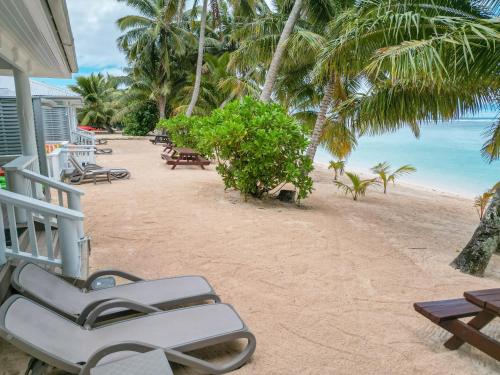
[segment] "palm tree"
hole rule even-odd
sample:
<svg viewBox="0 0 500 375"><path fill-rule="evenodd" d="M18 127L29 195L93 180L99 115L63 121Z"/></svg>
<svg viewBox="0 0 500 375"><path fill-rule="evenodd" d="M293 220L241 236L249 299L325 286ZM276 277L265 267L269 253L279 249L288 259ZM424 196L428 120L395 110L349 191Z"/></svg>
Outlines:
<svg viewBox="0 0 500 375"><path fill-rule="evenodd" d="M496 98L494 93L499 86L495 71L500 59L494 47L499 41L498 20L490 19L478 2L453 2L446 0L407 2L398 2L391 0L362 0L349 7L331 22L327 30L327 44L318 59L316 70L329 79L335 74L344 78L362 78L368 91L346 101L342 107L342 115L355 123L358 129L375 133L390 131L408 125L418 135L418 121L452 119L468 110L476 111ZM318 116L308 154L313 157L324 122L324 116ZM326 90L322 108L328 108L330 91ZM484 147L492 148L491 142Z"/></svg>
<svg viewBox="0 0 500 375"><path fill-rule="evenodd" d="M93 73L89 76L77 76L75 84L68 86L72 91L78 94L83 98L84 106L78 110L78 119L81 125L91 125L98 128L106 128L111 131L110 125L116 109L116 95L117 81L111 76L105 76L101 73L95 74Z"/></svg>
<svg viewBox="0 0 500 375"><path fill-rule="evenodd" d="M118 47L125 52L132 66L152 64L149 60L154 56L156 73L159 81L164 81L157 86L165 86L170 79L173 70L172 62L176 57L184 55L196 44L194 36L190 30L182 23L175 22L180 8L185 3L181 0L117 0L126 3L138 11L140 15L129 15L118 19L117 26L125 33L117 39ZM167 100L164 89L158 89L154 99L157 103L160 118L165 118L165 107Z"/></svg>
<svg viewBox="0 0 500 375"><path fill-rule="evenodd" d="M337 181L339 175L342 176L344 172L346 162L342 160L338 160L336 161L330 161L329 168L334 170L334 180Z"/></svg>
<svg viewBox="0 0 500 375"><path fill-rule="evenodd" d="M335 185L346 194L351 194L354 201L357 201L359 196L365 196L367 190L370 186L375 185L379 183L377 179L362 179L359 175L349 172L345 172L346 175L350 181L351 185L346 184L340 181L334 181Z"/></svg>
<svg viewBox="0 0 500 375"><path fill-rule="evenodd" d="M393 172L391 172L391 165L387 162L383 162L378 164L371 168L372 172L378 175L379 179L383 184L384 194L387 194L387 189L388 183L392 181L395 184L396 179L404 175L410 174L416 172L416 168L410 165L405 165L399 168Z"/></svg>
<svg viewBox="0 0 500 375"><path fill-rule="evenodd" d="M278 73L286 47L286 44L300 15L302 7L303 0L295 0L286 23L283 29L267 73L266 78L260 99L265 102L269 102L278 76Z"/></svg>
<svg viewBox="0 0 500 375"><path fill-rule="evenodd" d="M475 198L474 202L474 206L476 209L478 213L479 218L481 221L484 217L485 212L491 199L494 195L494 191L490 190Z"/></svg>
<svg viewBox="0 0 500 375"><path fill-rule="evenodd" d="M483 156L491 161L495 160L500 158L500 119L498 119L496 123L492 125L488 133L489 139L484 145L482 150Z"/></svg>
<svg viewBox="0 0 500 375"><path fill-rule="evenodd" d="M196 70L196 78L192 96L191 101L187 110L186 114L189 118L193 113L194 109L199 96L201 84L203 60L205 44L205 38L206 24L208 4L208 0L203 0L203 4L201 16L201 22L199 36L198 50L198 54Z"/></svg>

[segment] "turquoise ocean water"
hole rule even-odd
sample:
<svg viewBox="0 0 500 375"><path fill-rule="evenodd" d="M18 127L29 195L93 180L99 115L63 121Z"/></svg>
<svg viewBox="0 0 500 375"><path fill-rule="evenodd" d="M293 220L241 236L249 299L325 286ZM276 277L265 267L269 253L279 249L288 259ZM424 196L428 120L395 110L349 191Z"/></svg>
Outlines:
<svg viewBox="0 0 500 375"><path fill-rule="evenodd" d="M481 194L500 180L500 161L496 161L490 164L482 157L480 150L486 138L484 133L492 123L491 119L485 120L475 119L473 120L462 120L444 123L422 125L420 138L416 139L408 129L402 129L398 132L379 136L366 136L361 138L357 148L349 158L346 169L363 173L367 173L371 167L379 162L388 161L394 168L406 164L411 164L418 169L417 173L403 177L401 181L471 197ZM333 158L324 150L319 150L315 161L322 163L327 163Z"/></svg>

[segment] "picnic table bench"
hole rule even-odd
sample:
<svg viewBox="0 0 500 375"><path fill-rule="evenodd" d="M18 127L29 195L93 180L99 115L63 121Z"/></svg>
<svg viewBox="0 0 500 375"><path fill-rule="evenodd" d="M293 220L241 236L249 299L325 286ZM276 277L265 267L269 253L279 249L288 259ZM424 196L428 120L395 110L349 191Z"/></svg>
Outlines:
<svg viewBox="0 0 500 375"><path fill-rule="evenodd" d="M480 331L496 317L500 317L500 288L468 292L463 293L465 298L448 300L416 303L414 305L415 310L429 319L436 324L453 334L453 337L446 342L444 346L451 350L455 350L461 347L464 343L468 343L497 360L500 361L500 342L486 335ZM459 319L467 317L473 317L467 324Z"/></svg>
<svg viewBox="0 0 500 375"><path fill-rule="evenodd" d="M155 137L154 139L150 139L150 142L153 144L160 144L171 143L170 137L167 135L155 135Z"/></svg>
<svg viewBox="0 0 500 375"><path fill-rule="evenodd" d="M210 165L210 161L204 158L196 151L192 149L188 148L184 148L172 147L172 155L165 151L162 155L162 159L165 160L167 165L172 165L172 169L174 169L179 165L189 165L200 166L203 170L205 165L206 166Z"/></svg>

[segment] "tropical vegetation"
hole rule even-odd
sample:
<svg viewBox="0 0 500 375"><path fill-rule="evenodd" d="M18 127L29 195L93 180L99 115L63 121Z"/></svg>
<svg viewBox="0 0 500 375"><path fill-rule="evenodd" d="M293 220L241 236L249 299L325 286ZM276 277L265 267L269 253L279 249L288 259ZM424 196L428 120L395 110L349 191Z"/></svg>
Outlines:
<svg viewBox="0 0 500 375"><path fill-rule="evenodd" d="M348 184L338 180L334 181L335 185L342 191L347 195L350 194L355 202L361 196L365 196L367 191L370 186L377 185L380 183L376 178L367 179L363 179L357 174L350 172L345 173L350 183Z"/></svg>
<svg viewBox="0 0 500 375"><path fill-rule="evenodd" d="M97 128L105 128L111 131L112 120L118 108L117 102L118 96L117 89L118 81L113 77L104 75L100 73L96 74L93 73L89 76L80 76L76 78L76 83L68 87L82 97L84 105L77 113L78 120L81 125L91 125Z"/></svg>
<svg viewBox="0 0 500 375"><path fill-rule="evenodd" d="M419 136L419 121L434 121L455 118L468 111L476 112L492 103L498 103L498 53L495 47L500 38L497 1L416 0L400 2L392 0L365 0L357 1L335 0L275 0L271 7L265 0L223 0L187 2L183 0L117 0L128 4L135 12L116 21L123 33L116 43L128 58L127 76L122 78L121 95L111 121L119 124L128 113L138 111L146 101L156 103L159 119L183 113L187 115L208 115L212 111L247 95L266 101L278 102L301 122L311 127L311 141L306 154L313 158L320 143L341 160L346 157L337 155L337 151L348 155L356 145L357 138L367 134L377 134L408 126ZM482 150L491 160L500 156L500 124L494 124ZM95 117L105 117L101 108L94 107Z"/></svg>
<svg viewBox="0 0 500 375"><path fill-rule="evenodd" d="M490 191L485 192L479 196L476 197L474 201L474 207L475 207L478 214L480 220L482 220L484 217L487 207L495 193L493 190L488 190Z"/></svg>
<svg viewBox="0 0 500 375"><path fill-rule="evenodd" d="M335 170L334 171L334 180L337 181L339 176L341 176L343 175L345 171L345 167L346 163L344 160L334 160L329 162L329 167L327 168Z"/></svg>
<svg viewBox="0 0 500 375"><path fill-rule="evenodd" d="M416 168L410 165L404 165L397 169L391 172L391 165L387 162L381 162L371 168L371 171L377 175L380 181L383 185L383 190L385 195L387 192L387 187L390 181L395 184L396 179L404 175L410 174L416 172Z"/></svg>
<svg viewBox="0 0 500 375"><path fill-rule="evenodd" d="M233 101L222 109L217 109L209 116L196 116L190 117L182 115L165 121L161 121L159 126L166 129L175 143L179 145L196 148L200 153L217 161L217 171L221 176L227 189L231 188L239 191L245 196L260 198L277 193L287 184L293 185L297 191L297 201L306 198L312 191L312 180L309 174L312 170L312 161L304 154L308 144L307 134L303 126L293 117L288 115L280 105L262 102L250 97L246 97L241 101Z"/></svg>

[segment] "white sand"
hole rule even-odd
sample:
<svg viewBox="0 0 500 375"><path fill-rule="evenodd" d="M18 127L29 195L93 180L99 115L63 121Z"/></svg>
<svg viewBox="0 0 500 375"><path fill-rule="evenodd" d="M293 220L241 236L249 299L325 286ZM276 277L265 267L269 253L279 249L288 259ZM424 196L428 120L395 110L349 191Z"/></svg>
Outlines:
<svg viewBox="0 0 500 375"><path fill-rule="evenodd" d="M104 166L126 167L131 170L133 179L126 181L84 186L85 229L93 237L91 262L92 270L109 267L120 268L150 278L184 274L202 274L208 278L224 301L233 305L257 337L257 350L251 362L235 374L491 374L500 372L500 364L467 345L457 351L450 352L441 345L449 335L413 310L412 302L460 297L466 290L498 287L500 278L497 255L485 278L471 277L447 266L469 239L479 221L470 200L407 187L391 187L387 197L376 188L357 203L342 195L332 184L332 174L322 168L314 173L316 191L300 208L275 202L243 201L237 192L224 192L223 185L213 166L206 170L182 167L172 171L160 159L161 146L152 146L147 140L110 141L115 153L111 156L100 156L98 162ZM8 364L0 364L0 374L15 374L15 369L23 369L17 353L12 353ZM499 323L489 325L485 332L500 337ZM191 373L178 368L177 373Z"/></svg>

